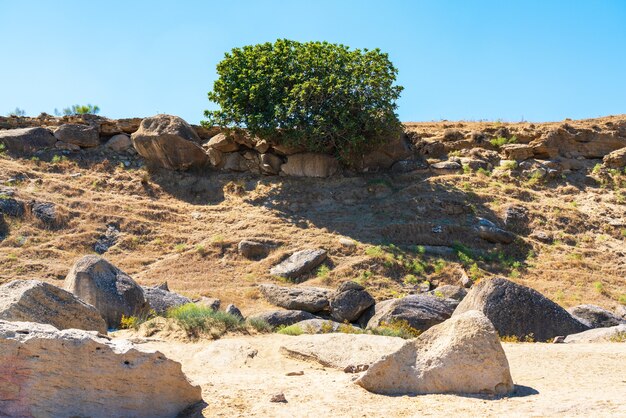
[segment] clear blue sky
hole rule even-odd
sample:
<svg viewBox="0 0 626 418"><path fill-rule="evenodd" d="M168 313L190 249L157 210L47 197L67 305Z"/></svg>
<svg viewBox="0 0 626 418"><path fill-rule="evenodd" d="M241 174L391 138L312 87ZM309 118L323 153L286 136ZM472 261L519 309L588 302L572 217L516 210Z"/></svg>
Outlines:
<svg viewBox="0 0 626 418"><path fill-rule="evenodd" d="M546 121L626 113L626 0L579 0L417 1L368 0L144 1L52 1L0 0L0 33L2 56L0 67L0 115L19 107L31 115L75 104L99 104L102 115L116 118L171 113L197 124L209 103L206 95L216 77L215 66L230 48L284 38L302 41L324 40L361 48L382 48L399 69L399 82L405 89L399 102L399 114L402 121L477 119L489 119Z"/></svg>

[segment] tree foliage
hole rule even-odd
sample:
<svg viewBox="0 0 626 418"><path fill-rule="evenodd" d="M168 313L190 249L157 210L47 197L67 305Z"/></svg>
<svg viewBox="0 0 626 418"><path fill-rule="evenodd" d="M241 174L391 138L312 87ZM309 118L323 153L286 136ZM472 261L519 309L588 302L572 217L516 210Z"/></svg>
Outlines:
<svg viewBox="0 0 626 418"><path fill-rule="evenodd" d="M95 105L88 104L86 105L73 105L70 107L62 109L63 115L70 116L68 115L91 114L98 114L100 110L99 106Z"/></svg>
<svg viewBox="0 0 626 418"><path fill-rule="evenodd" d="M400 123L395 112L402 87L394 85L397 71L386 54L379 50L351 49L346 46L324 42L299 42L288 40L278 40L274 43L266 43L232 49L217 66L219 78L215 81L213 91L208 94L209 99L219 105L219 110L204 112L207 119L203 124L234 128L245 128L253 135L272 140L280 144L302 146L311 151L333 150L343 157L362 152L389 139L400 132Z"/></svg>

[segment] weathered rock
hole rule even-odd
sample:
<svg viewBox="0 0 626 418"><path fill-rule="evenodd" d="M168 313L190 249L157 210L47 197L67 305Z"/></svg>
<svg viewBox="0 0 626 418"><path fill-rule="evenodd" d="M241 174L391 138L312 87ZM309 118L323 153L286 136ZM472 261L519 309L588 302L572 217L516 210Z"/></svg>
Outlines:
<svg viewBox="0 0 626 418"><path fill-rule="evenodd" d="M270 269L270 274L282 277L294 279L310 271L318 266L326 259L327 255L326 251L322 249L310 249L299 251L294 253L288 258L282 262Z"/></svg>
<svg viewBox="0 0 626 418"><path fill-rule="evenodd" d="M100 313L105 320L109 328L117 328L123 315L128 317L133 316L140 316L148 312L149 305L145 298L143 289L128 275L101 257L93 255L89 255L81 258L74 264L65 279L65 289L71 292L84 301L93 305Z"/></svg>
<svg viewBox="0 0 626 418"><path fill-rule="evenodd" d="M626 167L626 147L619 149L614 151L604 156L603 161L604 165L608 168L619 169Z"/></svg>
<svg viewBox="0 0 626 418"><path fill-rule="evenodd" d="M391 172L397 174L407 173L419 170L428 170L428 164L420 160L401 160L394 163L391 167Z"/></svg>
<svg viewBox="0 0 626 418"><path fill-rule="evenodd" d="M98 128L90 125L74 124L64 124L55 130L54 135L58 140L62 142L79 146L84 148L95 147L100 144Z"/></svg>
<svg viewBox="0 0 626 418"><path fill-rule="evenodd" d="M502 395L512 392L514 388L507 359L500 343L498 335L487 317L476 311L470 311L446 321L431 328L415 339L407 341L397 352L386 355L372 365L355 383L372 392L389 395L443 393L465 393Z"/></svg>
<svg viewBox="0 0 626 418"><path fill-rule="evenodd" d="M441 285L435 289L428 292L428 294L441 298L448 299L452 299L460 301L467 295L467 291L464 287L452 285Z"/></svg>
<svg viewBox="0 0 626 418"><path fill-rule="evenodd" d="M0 382L0 412L3 416L26 417L90 417L95 418L116 417L175 417L187 407L201 401L201 387L192 386L182 372L180 364L168 359L161 353L140 351L127 341L104 338L95 333L73 329L60 331L52 326L26 322L6 322L0 320Z"/></svg>
<svg viewBox="0 0 626 418"><path fill-rule="evenodd" d="M7 197L3 195L0 198L0 213L10 216L15 217L21 217L24 215L25 207L24 203L13 198Z"/></svg>
<svg viewBox="0 0 626 418"><path fill-rule="evenodd" d="M371 306L375 304L374 298L366 291L364 287L354 282L349 281L341 284L329 300L330 306L331 317L335 320L341 323L346 322L352 322L358 319L363 312Z"/></svg>
<svg viewBox="0 0 626 418"><path fill-rule="evenodd" d="M534 290L502 278L483 280L473 287L455 310L453 316L457 316L471 310L477 310L482 312L487 316L501 336L515 336L521 339L531 337L538 341L546 341L558 335L567 335L587 330L588 327L576 320L564 309Z"/></svg>
<svg viewBox="0 0 626 418"><path fill-rule="evenodd" d="M238 143L234 139L232 135L228 135L224 133L219 133L211 138L204 146L206 148L213 148L221 152L227 153L231 152L238 151L240 147Z"/></svg>
<svg viewBox="0 0 626 418"><path fill-rule="evenodd" d="M590 328L594 328L611 327L619 325L626 322L611 312L600 307L593 305L586 304L584 305L579 305L568 309L568 312L576 319Z"/></svg>
<svg viewBox="0 0 626 418"><path fill-rule="evenodd" d="M233 304L230 304L226 307L225 312L238 318L243 321L244 319L244 317L239 309Z"/></svg>
<svg viewBox="0 0 626 418"><path fill-rule="evenodd" d="M65 329L72 328L97 331L105 334L107 330L106 324L98 311L92 306L85 303L72 294L62 289L44 282L33 280L16 280L0 286L0 320L34 322L49 324L59 329Z"/></svg>
<svg viewBox="0 0 626 418"><path fill-rule="evenodd" d="M223 153L222 152L218 150L213 148L210 148L206 150L206 151L209 161L212 166L217 167L219 168L222 164L224 157Z"/></svg>
<svg viewBox="0 0 626 418"><path fill-rule="evenodd" d="M221 300L217 298L205 297L204 296L199 299L193 301L194 303L211 308L214 311L218 311L221 305Z"/></svg>
<svg viewBox="0 0 626 418"><path fill-rule="evenodd" d="M409 158L412 153L408 143L404 134L400 134L391 138L390 140L371 152L363 156L359 162L356 165L361 171L368 172L385 169L389 169L395 163Z"/></svg>
<svg viewBox="0 0 626 418"><path fill-rule="evenodd" d="M510 205L505 209L504 216L504 225L513 231L524 233L528 233L528 226L529 222L528 211L525 207L518 205Z"/></svg>
<svg viewBox="0 0 626 418"><path fill-rule="evenodd" d="M367 323L367 328L369 329L378 327L384 324L391 324L397 321L405 321L413 328L420 331L424 331L435 325L440 323L451 317L459 302L452 299L444 299L429 295L421 294L419 295L410 295L403 298L387 300L377 303L373 308L373 314Z"/></svg>
<svg viewBox="0 0 626 418"><path fill-rule="evenodd" d="M510 244L515 239L515 235L496 226L495 224L488 220L483 218L478 218L478 223L475 228L480 238L493 243L497 243Z"/></svg>
<svg viewBox="0 0 626 418"><path fill-rule="evenodd" d="M157 314L162 315L167 313L168 309L183 305L191 302L192 301L188 298L173 292L155 287L143 287L145 296L150 306Z"/></svg>
<svg viewBox="0 0 626 418"><path fill-rule="evenodd" d="M289 176L304 177L315 177L322 178L329 177L339 172L340 168L339 163L333 156L325 154L311 153L303 153L299 154L288 155L286 163L281 166L282 172Z"/></svg>
<svg viewBox="0 0 626 418"><path fill-rule="evenodd" d="M574 334L566 335L564 342L567 343L594 343L617 342L622 342L626 341L626 324L621 324L611 327L597 328Z"/></svg>
<svg viewBox="0 0 626 418"><path fill-rule="evenodd" d="M257 319L265 321L272 327L287 326L295 324L295 323L310 319L318 318L309 312L297 310L281 310L279 311L271 311L253 315L250 319Z"/></svg>
<svg viewBox="0 0 626 418"><path fill-rule="evenodd" d="M332 293L329 289L310 287L283 287L272 284L260 284L259 288L263 296L272 304L290 310L300 310L312 313L316 313L328 309L329 303L329 298Z"/></svg>
<svg viewBox="0 0 626 418"><path fill-rule="evenodd" d="M502 154L504 154L505 158L509 160L522 161L533 157L534 153L533 148L527 144L506 144L501 147Z"/></svg>
<svg viewBox="0 0 626 418"><path fill-rule="evenodd" d="M78 145L73 144L61 141L57 141L54 146L57 149L61 150L76 151L80 151L81 147Z"/></svg>
<svg viewBox="0 0 626 418"><path fill-rule="evenodd" d="M261 153L259 156L259 166L261 170L264 174L276 175L280 172L283 161L280 157L274 154L268 153Z"/></svg>
<svg viewBox="0 0 626 418"><path fill-rule="evenodd" d="M208 161L208 156L199 144L200 140L196 132L181 118L168 115L157 115L142 120L139 128L131 137L133 145L137 152L151 164L173 170L186 170L190 168L204 166Z"/></svg>
<svg viewBox="0 0 626 418"><path fill-rule="evenodd" d="M429 165L432 171L437 174L449 174L463 170L460 163L452 161L444 161L436 163Z"/></svg>
<svg viewBox="0 0 626 418"><path fill-rule="evenodd" d="M0 130L0 143L4 145L8 152L23 154L32 153L42 149L53 147L57 141L57 140L51 132L43 128L37 127L35 128L12 129L6 130Z"/></svg>
<svg viewBox="0 0 626 418"><path fill-rule="evenodd" d="M247 160L243 156L237 152L230 153L226 153L222 154L223 161L221 169L228 171L240 172L244 172L249 169Z"/></svg>
<svg viewBox="0 0 626 418"><path fill-rule="evenodd" d="M404 340L397 337L389 337L361 334L351 334L336 333L332 334L302 335L297 338L293 338L280 347L280 352L286 357L315 362L327 367L343 370L351 366L368 366L387 354L392 353L404 345Z"/></svg>
<svg viewBox="0 0 626 418"><path fill-rule="evenodd" d="M120 232L117 226L113 224L109 224L103 235L99 236L94 246L94 251L99 254L103 254L116 244L120 234Z"/></svg>
<svg viewBox="0 0 626 418"><path fill-rule="evenodd" d="M270 251L271 247L267 244L251 240L243 240L238 243L238 250L241 255L249 259L258 260L267 257Z"/></svg>
<svg viewBox="0 0 626 418"><path fill-rule="evenodd" d="M46 227L51 228L55 228L59 227L61 222L57 215L57 209L55 204L50 202L33 202L31 208L31 212L35 218L42 222Z"/></svg>
<svg viewBox="0 0 626 418"><path fill-rule="evenodd" d="M132 142L130 138L127 134L117 134L112 137L107 141L105 146L110 149L116 152L125 152L132 148Z"/></svg>

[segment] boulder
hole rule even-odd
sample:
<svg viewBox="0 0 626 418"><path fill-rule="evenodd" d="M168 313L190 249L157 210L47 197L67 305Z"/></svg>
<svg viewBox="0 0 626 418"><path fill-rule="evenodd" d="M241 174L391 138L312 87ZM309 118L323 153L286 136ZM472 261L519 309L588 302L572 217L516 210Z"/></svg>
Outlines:
<svg viewBox="0 0 626 418"><path fill-rule="evenodd" d="M73 144L64 142L62 141L57 141L55 144L55 148L61 150L76 151L80 151L81 147L78 145Z"/></svg>
<svg viewBox="0 0 626 418"><path fill-rule="evenodd" d="M87 255L78 260L71 269L65 279L65 288L84 301L93 305L100 313L105 320L109 328L117 328L123 315L128 317L145 315L149 309L149 305L145 298L143 289L129 276L103 258L95 255Z"/></svg>
<svg viewBox="0 0 626 418"><path fill-rule="evenodd" d="M249 168L247 160L240 154L237 152L233 152L231 153L223 153L222 155L223 163L221 167L222 169L227 171L242 172L248 171Z"/></svg>
<svg viewBox="0 0 626 418"><path fill-rule="evenodd" d="M225 312L238 318L243 321L244 319L244 317L239 309L233 304L230 304L226 307Z"/></svg>
<svg viewBox="0 0 626 418"><path fill-rule="evenodd" d="M95 147L100 144L98 129L94 126L90 125L74 124L63 124L55 130L54 135L58 140L68 144L75 145L84 148Z"/></svg>
<svg viewBox="0 0 626 418"><path fill-rule="evenodd" d="M52 326L27 322L6 322L0 320L0 402L0 415L17 417L89 417L94 418L117 417L175 417L188 407L201 401L201 387L191 385L182 371L180 364L169 359L159 352L141 351L126 340L112 340L87 331L73 329L60 331Z"/></svg>
<svg viewBox="0 0 626 418"><path fill-rule="evenodd" d="M326 251L322 249L308 249L293 253L290 257L270 269L270 274L273 275L287 278L294 279L308 272L317 267L326 259L327 255Z"/></svg>
<svg viewBox="0 0 626 418"><path fill-rule="evenodd" d="M26 128L18 129L0 130L0 143L4 145L8 152L23 154L33 153L42 149L53 147L57 141L57 140L51 132L46 129L38 127L33 128Z"/></svg>
<svg viewBox="0 0 626 418"><path fill-rule="evenodd" d="M132 142L130 138L127 134L117 134L109 139L106 143L106 147L116 152L124 152L129 150L132 146Z"/></svg>
<svg viewBox="0 0 626 418"><path fill-rule="evenodd" d="M509 229L516 232L523 233L527 233L529 232L528 228L529 222L528 210L524 206L516 205L510 205L505 209L504 216L504 225Z"/></svg>
<svg viewBox="0 0 626 418"><path fill-rule="evenodd" d="M455 300L460 301L467 295L467 291L464 287L452 285L441 285L435 289L428 292L427 293L433 296L446 299L451 299Z"/></svg>
<svg viewBox="0 0 626 418"><path fill-rule="evenodd" d="M408 159L413 154L404 133L394 137L376 149L363 156L356 165L361 171L368 172L380 170L385 170L390 168L399 161ZM404 164L395 169L401 171L411 167L411 165ZM412 171L410 168L408 171Z"/></svg>
<svg viewBox="0 0 626 418"><path fill-rule="evenodd" d="M566 336L564 342L567 343L595 343L618 342L626 342L626 324L620 324L620 325L609 327L593 329L578 333Z"/></svg>
<svg viewBox="0 0 626 418"><path fill-rule="evenodd" d="M228 135L224 133L219 133L214 136L207 142L204 145L205 148L213 148L221 152L227 153L230 152L238 151L240 147L238 143L234 139L231 135Z"/></svg>
<svg viewBox="0 0 626 418"><path fill-rule="evenodd" d="M332 292L327 289L311 287L283 287L272 284L260 284L259 288L263 296L272 304L290 310L300 310L312 313L316 313L328 309L329 303L329 298Z"/></svg>
<svg viewBox="0 0 626 418"><path fill-rule="evenodd" d="M37 218L45 227L50 228L56 228L60 226L61 222L57 214L57 209L55 204L50 202L33 202L31 208L31 212L35 218Z"/></svg>
<svg viewBox="0 0 626 418"><path fill-rule="evenodd" d="M22 217L25 211L25 207L24 203L20 201L13 198L2 195L0 197L0 213L3 214L14 217Z"/></svg>
<svg viewBox="0 0 626 418"><path fill-rule="evenodd" d="M501 150L507 160L522 161L533 157L534 153L532 147L526 144L506 144L501 146Z"/></svg>
<svg viewBox="0 0 626 418"><path fill-rule="evenodd" d="M357 320L366 309L375 304L374 298L366 291L364 287L354 282L349 281L341 284L329 301L330 306L331 318L341 323L346 322L352 322Z"/></svg>
<svg viewBox="0 0 626 418"><path fill-rule="evenodd" d="M191 303L190 299L176 293L161 289L157 287L143 287L145 296L151 308L159 315L165 315L169 309L189 303Z"/></svg>
<svg viewBox="0 0 626 418"><path fill-rule="evenodd" d="M329 177L339 172L340 168L339 163L335 157L326 154L312 153L302 153L298 154L289 155L286 162L281 167L282 173L289 176L302 177L315 177L322 178Z"/></svg>
<svg viewBox="0 0 626 418"><path fill-rule="evenodd" d="M430 165L431 170L436 174L451 174L462 170L462 167L460 163L453 161L444 161L436 163Z"/></svg>
<svg viewBox="0 0 626 418"><path fill-rule="evenodd" d="M254 315L248 319L254 319L266 321L271 326L275 328L281 326L288 326L305 320L318 318L316 316L308 312L299 310L281 310L277 311L269 311Z"/></svg>
<svg viewBox="0 0 626 418"><path fill-rule="evenodd" d="M520 339L531 337L538 341L546 341L560 335L567 335L584 331L589 328L574 318L564 309L534 290L502 278L496 278L489 280L483 280L473 286L467 295L455 310L453 316L457 316L471 310L477 310L483 312L494 325L500 336L514 336Z"/></svg>
<svg viewBox="0 0 626 418"><path fill-rule="evenodd" d="M208 297L202 296L200 299L192 301L195 303L199 304L199 305L208 307L214 311L218 311L221 305L221 300L217 298Z"/></svg>
<svg viewBox="0 0 626 418"><path fill-rule="evenodd" d="M603 157L603 161L604 165L608 168L617 169L621 169L626 167L626 147L619 149L614 151L608 154Z"/></svg>
<svg viewBox="0 0 626 418"><path fill-rule="evenodd" d="M371 392L389 395L448 393L465 394L480 394L503 395L512 392L514 388L507 359L496 331L486 316L476 311L468 311L431 328L415 339L407 341L402 347L395 352L384 356L373 364L369 368L355 383Z"/></svg>
<svg viewBox="0 0 626 418"><path fill-rule="evenodd" d="M199 144L200 140L196 132L181 118L168 115L157 115L142 120L139 129L131 135L133 145L139 154L151 164L173 170L184 170L205 165L208 161L208 156Z"/></svg>
<svg viewBox="0 0 626 418"><path fill-rule="evenodd" d="M353 334L333 333L335 334L302 335L297 338L292 338L280 347L281 354L287 357L300 360L316 362L323 366L343 370L351 367L365 369L385 355L392 353L401 347L405 340L400 338L362 334Z"/></svg>
<svg viewBox="0 0 626 418"><path fill-rule="evenodd" d="M475 228L477 232L479 237L483 239L492 243L499 243L508 244L512 243L515 238L515 234L502 229L498 227L492 222L486 219L482 218L478 218L478 222Z"/></svg>
<svg viewBox="0 0 626 418"><path fill-rule="evenodd" d="M579 305L568 309L568 312L576 319L591 328L613 327L626 322L621 318L609 311L594 305L584 304L586 305Z"/></svg>
<svg viewBox="0 0 626 418"><path fill-rule="evenodd" d="M72 294L62 289L44 282L33 280L16 280L0 286L0 319L11 321L35 322L49 324L59 329L65 329L72 328L97 331L106 334L107 330L105 321L94 307L82 301Z"/></svg>
<svg viewBox="0 0 626 418"><path fill-rule="evenodd" d="M238 243L238 252L246 258L256 260L264 258L268 255L271 247L267 244L251 240L243 240Z"/></svg>
<svg viewBox="0 0 626 418"><path fill-rule="evenodd" d="M452 299L444 299L429 295L423 294L418 295L410 295L403 298L393 299L380 302L376 304L371 312L372 316L367 323L367 329L375 328L385 324L392 324L398 321L405 321L413 328L420 331L424 331L435 325L440 323L451 317L459 302Z"/></svg>
<svg viewBox="0 0 626 418"><path fill-rule="evenodd" d="M108 251L111 247L115 245L120 235L120 232L116 224L108 224L107 228L103 234L99 236L94 245L94 251L99 254L103 254Z"/></svg>
<svg viewBox="0 0 626 418"><path fill-rule="evenodd" d="M268 153L261 153L259 156L259 166L262 173L270 175L276 175L280 172L283 161L280 157L274 154Z"/></svg>

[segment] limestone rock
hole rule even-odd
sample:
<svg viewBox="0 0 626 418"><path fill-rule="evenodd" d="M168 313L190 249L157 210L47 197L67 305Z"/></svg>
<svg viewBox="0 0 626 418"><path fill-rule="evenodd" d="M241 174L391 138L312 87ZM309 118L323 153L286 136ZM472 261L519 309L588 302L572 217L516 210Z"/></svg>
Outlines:
<svg viewBox="0 0 626 418"><path fill-rule="evenodd" d="M271 326L275 328L281 326L288 326L309 319L313 319L317 318L311 313L299 310L280 310L278 311L269 311L254 315L250 319L257 319L265 321Z"/></svg>
<svg viewBox="0 0 626 418"><path fill-rule="evenodd" d="M458 304L458 301L451 299L444 299L429 295L423 294L418 295L410 295L403 298L387 300L377 303L373 308L373 314L367 323L367 328L370 329L380 326L386 323L389 324L395 321L405 321L413 328L417 330L423 331L450 318Z"/></svg>
<svg viewBox="0 0 626 418"><path fill-rule="evenodd" d="M398 162L409 158L412 154L411 150L404 134L395 136L378 148L363 156L360 161L356 164L361 171L368 172L386 169L388 169ZM402 167L398 167L397 169L404 170L411 165L405 165Z"/></svg>
<svg viewBox="0 0 626 418"><path fill-rule="evenodd" d="M54 132L54 136L60 141L70 144L85 148L94 147L98 146L100 144L98 128L90 125L74 124L63 124Z"/></svg>
<svg viewBox="0 0 626 418"><path fill-rule="evenodd" d="M621 325L603 328L597 328L566 336L564 342L567 343L600 343L626 341L626 324L619 324Z"/></svg>
<svg viewBox="0 0 626 418"><path fill-rule="evenodd" d="M329 303L329 297L332 292L327 289L311 287L284 287L271 284L260 284L259 288L264 297L271 303L276 306L291 310L300 310L312 313L316 313L328 309Z"/></svg>
<svg viewBox="0 0 626 418"><path fill-rule="evenodd" d="M429 165L432 171L437 174L450 174L456 172L461 171L462 167L460 163L452 161L443 161L445 162L440 162Z"/></svg>
<svg viewBox="0 0 626 418"><path fill-rule="evenodd" d="M264 258L268 255L271 247L267 244L251 240L243 240L238 243L238 250L241 255L249 259L257 260Z"/></svg>
<svg viewBox="0 0 626 418"><path fill-rule="evenodd" d="M294 279L308 272L317 267L326 259L327 255L326 251L322 249L308 249L293 253L291 256L282 262L270 269L270 274L282 277Z"/></svg>
<svg viewBox="0 0 626 418"><path fill-rule="evenodd" d="M53 147L57 141L57 140L51 132L46 129L38 127L33 128L26 128L18 129L0 130L0 143L4 145L8 152L23 154L33 153L42 149Z"/></svg>
<svg viewBox="0 0 626 418"><path fill-rule="evenodd" d="M280 157L274 154L268 153L261 153L259 156L259 165L262 173L272 175L276 175L280 172L283 161Z"/></svg>
<svg viewBox="0 0 626 418"><path fill-rule="evenodd" d="M130 138L127 134L117 134L109 139L106 143L106 147L116 152L124 152L129 150L132 146L132 142Z"/></svg>
<svg viewBox="0 0 626 418"><path fill-rule="evenodd" d="M371 306L375 304L374 298L366 291L364 287L354 282L349 281L341 284L329 300L330 304L331 318L341 323L346 322L352 322L358 319L363 312Z"/></svg>
<svg viewBox="0 0 626 418"><path fill-rule="evenodd" d="M492 323L501 336L515 336L521 339L531 336L538 341L546 341L558 335L567 335L584 331L589 328L576 320L564 309L534 290L502 278L482 280L469 291L467 295L455 310L453 316L457 316L471 310L477 310L483 312Z"/></svg>
<svg viewBox="0 0 626 418"><path fill-rule="evenodd" d="M166 314L168 309L183 305L192 302L189 298L183 296L176 293L161 289L157 287L143 287L145 296L150 306L157 314L162 315Z"/></svg>
<svg viewBox="0 0 626 418"><path fill-rule="evenodd" d="M47 283L35 280L16 280L0 286L0 319L11 321L35 322L49 324L59 329L65 329L72 328L97 331L106 334L107 330L105 321L94 307L82 301L72 294L62 289Z"/></svg>
<svg viewBox="0 0 626 418"><path fill-rule="evenodd" d="M60 331L50 325L22 322L7 322L0 320L0 410L3 415L19 417L89 417L93 418L124 417L146 418L151 417L174 417L188 407L201 401L201 387L191 385L183 373L180 364L168 359L160 352L141 352L127 341L99 337L96 333L73 329Z"/></svg>
<svg viewBox="0 0 626 418"><path fill-rule="evenodd" d="M502 154L504 154L505 158L509 160L521 161L534 157L533 148L527 144L506 144L501 147Z"/></svg>
<svg viewBox="0 0 626 418"><path fill-rule="evenodd" d="M89 255L81 258L74 264L65 279L65 288L84 301L93 305L100 313L105 320L109 328L118 328L122 315L129 317L134 316L140 316L148 312L149 305L145 298L143 289L128 275L101 257L93 255Z"/></svg>
<svg viewBox="0 0 626 418"><path fill-rule="evenodd" d="M515 235L496 226L495 224L488 220L483 218L478 218L478 223L475 227L480 238L493 243L499 243L508 244L512 243L515 238Z"/></svg>
<svg viewBox="0 0 626 418"><path fill-rule="evenodd" d="M289 176L304 177L315 177L322 178L329 177L339 172L340 168L339 163L333 156L325 154L313 153L302 153L287 156L287 162L282 165L281 168L282 172Z"/></svg>
<svg viewBox="0 0 626 418"><path fill-rule="evenodd" d="M470 311L446 321L431 328L415 339L407 341L399 350L383 357L372 365L355 383L372 392L390 395L444 393L463 393L503 395L512 392L514 388L507 359L500 343L498 335L487 317L476 311Z"/></svg>
<svg viewBox="0 0 626 418"><path fill-rule="evenodd" d="M452 299L460 301L467 295L467 291L464 287L452 285L441 285L435 289L428 292L427 293L433 296L440 297L438 298Z"/></svg>
<svg viewBox="0 0 626 418"><path fill-rule="evenodd" d="M196 132L181 118L168 115L157 115L142 120L139 128L131 137L133 145L137 152L151 164L173 170L186 170L190 168L204 166L208 161L208 156L199 144L200 140Z"/></svg>
<svg viewBox="0 0 626 418"><path fill-rule="evenodd" d="M626 321L620 318L611 312L600 307L593 305L586 304L584 305L579 305L568 309L568 312L576 319L591 328L613 327L626 322Z"/></svg>
<svg viewBox="0 0 626 418"><path fill-rule="evenodd" d="M619 169L626 167L626 147L619 149L614 151L604 156L603 161L604 165L608 168Z"/></svg>
<svg viewBox="0 0 626 418"><path fill-rule="evenodd" d="M204 146L207 148L213 148L225 153L237 151L240 149L239 144L235 141L233 137L224 133L219 133L211 138Z"/></svg>

